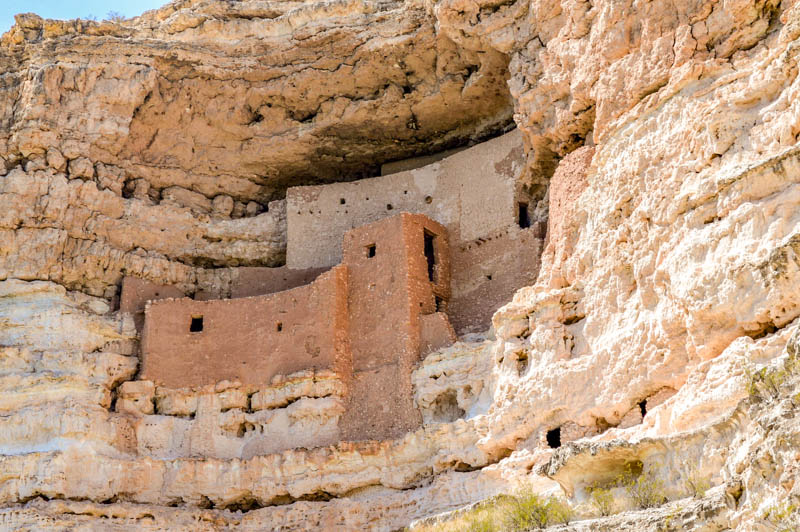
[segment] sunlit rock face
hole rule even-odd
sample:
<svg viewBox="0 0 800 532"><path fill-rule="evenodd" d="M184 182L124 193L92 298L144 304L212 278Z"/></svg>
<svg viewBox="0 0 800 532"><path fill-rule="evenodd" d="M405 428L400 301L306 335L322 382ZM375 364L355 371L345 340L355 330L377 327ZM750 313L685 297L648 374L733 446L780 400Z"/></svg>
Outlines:
<svg viewBox="0 0 800 532"><path fill-rule="evenodd" d="M23 160L44 156L60 171L65 164L70 176L91 179L103 164L123 182L121 187L164 200L173 186L191 190L211 199L223 193L245 203L280 198L287 186L372 176L383 162L438 151L498 133L511 123L513 103L506 87L509 56L486 46L461 47L436 28L437 21L422 3L388 2L246 2L181 1L124 22L50 21L26 14L4 38L0 64L6 72L0 116L3 159L7 168Z"/></svg>
<svg viewBox="0 0 800 532"><path fill-rule="evenodd" d="M800 9L788 1L687 2L551 1L507 2L447 0L440 2L179 2L124 22L55 22L24 15L0 43L0 411L0 523L10 528L143 527L391 530L528 484L541 494L565 497L576 510L572 530L792 529L794 516L775 511L796 502L800 426L797 421L800 198L800 111L797 104ZM423 427L396 440L314 446L313 439L338 410L336 390L310 374L295 375L298 391L273 414L275 426L297 425L310 442L304 447L273 454L266 442L248 446L247 416L236 411L253 398L236 382L195 390L161 390L137 383L139 338L132 318L116 311L115 297L124 274L223 297L237 266L281 266L286 248L285 187L368 177L384 162L480 141L511 126L512 115L526 142L528 164L518 181L537 201L531 216L548 227L539 278L495 314L491 330L430 353L411 377ZM659 479L668 505L639 512L617 479L631 465ZM600 518L588 492L596 485L610 486L618 515ZM258 391L271 397L288 394L282 381ZM700 478L708 490L691 490Z"/></svg>

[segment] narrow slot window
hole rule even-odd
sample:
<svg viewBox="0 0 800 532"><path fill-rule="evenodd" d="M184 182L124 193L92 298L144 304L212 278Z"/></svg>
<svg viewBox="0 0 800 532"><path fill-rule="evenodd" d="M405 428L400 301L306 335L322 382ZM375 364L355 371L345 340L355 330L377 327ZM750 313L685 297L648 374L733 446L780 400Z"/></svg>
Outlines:
<svg viewBox="0 0 800 532"><path fill-rule="evenodd" d="M518 202L518 223L520 228L528 228L531 226L529 214L528 209L528 203L522 202Z"/></svg>
<svg viewBox="0 0 800 532"><path fill-rule="evenodd" d="M368 258L374 258L376 254L376 244L372 244L365 247L365 256Z"/></svg>
<svg viewBox="0 0 800 532"><path fill-rule="evenodd" d="M435 282L435 267L436 263L435 248L435 236L427 231L424 231L424 252L427 262L427 266L429 281Z"/></svg>

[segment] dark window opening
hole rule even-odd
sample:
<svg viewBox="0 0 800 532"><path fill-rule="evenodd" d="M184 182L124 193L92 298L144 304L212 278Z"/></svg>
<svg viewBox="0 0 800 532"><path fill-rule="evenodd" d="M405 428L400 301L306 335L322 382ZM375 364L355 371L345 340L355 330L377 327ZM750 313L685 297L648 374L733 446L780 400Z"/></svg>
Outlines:
<svg viewBox="0 0 800 532"><path fill-rule="evenodd" d="M435 304L436 312L444 312L445 310L445 302L441 297L437 296L435 296Z"/></svg>
<svg viewBox="0 0 800 532"><path fill-rule="evenodd" d="M528 228L531 226L530 219L528 211L528 204L523 202L518 202L518 222L520 228Z"/></svg>
<svg viewBox="0 0 800 532"><path fill-rule="evenodd" d="M547 432L546 437L547 443L550 448L557 448L561 446L561 430L559 426L558 428L552 429Z"/></svg>
<svg viewBox="0 0 800 532"><path fill-rule="evenodd" d="M276 330L277 332L281 332L283 329L283 324L280 322L279 321L276 325Z"/></svg>
<svg viewBox="0 0 800 532"><path fill-rule="evenodd" d="M646 405L647 401L645 400L642 401L638 403L642 417L646 417L645 416L647 412Z"/></svg>
<svg viewBox="0 0 800 532"><path fill-rule="evenodd" d="M486 279L490 281L492 280L492 275L490 274L488 275L486 275Z"/></svg>
<svg viewBox="0 0 800 532"><path fill-rule="evenodd" d="M340 198L340 204L345 206L346 202L345 198Z"/></svg>
<svg viewBox="0 0 800 532"><path fill-rule="evenodd" d="M190 328L190 332L199 332L203 331L204 325L203 320L203 316L196 316L198 317L193 316L191 319Z"/></svg>
<svg viewBox="0 0 800 532"><path fill-rule="evenodd" d="M436 236L426 231L424 233L424 253L427 260L428 276L430 281L435 282L435 267L436 261L434 240Z"/></svg>
<svg viewBox="0 0 800 532"><path fill-rule="evenodd" d="M430 196L426 196L425 199L425 203L427 204L431 204L432 202L432 197Z"/></svg>
<svg viewBox="0 0 800 532"><path fill-rule="evenodd" d="M371 258L375 257L376 253L376 247L375 243L370 245L366 246L366 256L367 258Z"/></svg>
<svg viewBox="0 0 800 532"><path fill-rule="evenodd" d="M392 210L393 208L392 204L387 204L386 206L387 210Z"/></svg>

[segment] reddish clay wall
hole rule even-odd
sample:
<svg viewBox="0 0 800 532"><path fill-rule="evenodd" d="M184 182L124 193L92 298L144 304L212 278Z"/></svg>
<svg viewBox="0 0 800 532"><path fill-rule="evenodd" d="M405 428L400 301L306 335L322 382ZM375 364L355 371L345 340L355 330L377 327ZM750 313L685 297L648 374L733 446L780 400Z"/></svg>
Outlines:
<svg viewBox="0 0 800 532"><path fill-rule="evenodd" d="M420 426L421 417L413 402L413 392L410 375L420 356L421 342L420 315L436 311L436 296L445 299L449 296L449 258L446 231L443 226L423 216L405 213L350 231L345 235L343 249L344 263L348 266L350 291L348 299L350 343L353 355L354 374L349 405L340 423L344 439L387 438L397 437ZM424 251L424 235L426 230L432 235L436 259L434 274L435 282L429 281L428 264ZM369 248L374 245L374 256L370 257Z"/></svg>
<svg viewBox="0 0 800 532"><path fill-rule="evenodd" d="M258 267L246 267L236 268L234 276L231 282L231 298L249 297L270 294L309 284L330 268L292 269L285 266L276 268Z"/></svg>
<svg viewBox="0 0 800 532"><path fill-rule="evenodd" d="M568 227L574 217L574 204L587 186L587 171L591 165L595 149L587 146L577 149L562 159L550 181L549 192L549 213L547 235L542 261L553 266L548 273L548 283L552 286L561 286L569 282L562 278L560 265L572 253L575 237Z"/></svg>
<svg viewBox="0 0 800 532"><path fill-rule="evenodd" d="M534 284L538 275L543 244L541 227L535 226L525 229L513 227L495 236L461 245L453 246L452 271L453 297L448 309L449 319L458 335L487 330L494 312L510 301L519 288Z"/></svg>
<svg viewBox="0 0 800 532"><path fill-rule="evenodd" d="M346 233L343 249L344 263L319 276L312 284L268 295L226 300L198 301L186 298L152 302L148 305L142 341L143 351L141 378L172 388L199 386L229 379L256 386L270 381L272 377L310 369L333 369L347 385L347 408L338 425L344 440L381 439L396 438L421 425L421 416L414 403L411 374L424 349L438 348L456 339L444 313L450 298L450 248L445 227L423 216L404 213ZM202 319L202 332L191 332L192 319Z"/></svg>
<svg viewBox="0 0 800 532"><path fill-rule="evenodd" d="M228 380L257 385L269 382L273 376L309 369L333 369L341 375L350 375L350 365L346 339L342 333L346 328L347 269L340 266L322 275L312 284L266 296L216 301L194 301L188 298L152 302L148 305L142 341L143 356L141 378L154 381L158 385L174 388L199 386ZM203 331L190 333L192 317L203 318Z"/></svg>
<svg viewBox="0 0 800 532"><path fill-rule="evenodd" d="M436 312L436 313L420 316L421 340L420 356L422 357L434 351L453 344L457 339L453 328L450 323L446 314L442 312Z"/></svg>
<svg viewBox="0 0 800 532"><path fill-rule="evenodd" d="M135 323L137 330L141 331L144 324L145 316L145 309L147 301L174 298L180 298L184 296L183 292L174 286L157 284L140 278L132 277L125 277L122 282L122 286L120 300L120 312L133 314Z"/></svg>

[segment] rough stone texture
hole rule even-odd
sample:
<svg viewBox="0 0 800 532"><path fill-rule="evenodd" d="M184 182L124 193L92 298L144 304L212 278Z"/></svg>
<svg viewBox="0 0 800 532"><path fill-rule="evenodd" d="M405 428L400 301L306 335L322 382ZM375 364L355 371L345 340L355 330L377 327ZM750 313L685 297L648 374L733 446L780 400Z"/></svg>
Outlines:
<svg viewBox="0 0 800 532"><path fill-rule="evenodd" d="M147 302L141 344L141 378L166 388L200 387L227 380L253 387L302 370L329 370L345 385L344 399L347 405L341 421L341 437L348 440L396 438L420 425L413 401L410 379L411 367L425 354L456 340L444 310L450 297L450 273L449 246L445 228L424 216L405 213L345 233L343 263L322 274L310 284L268 295L224 300L156 299ZM339 441L338 416L330 416L332 427L319 439L298 437L299 428L260 419L246 419L276 440L285 442L283 448L275 441L268 447L271 452L306 445L323 445ZM138 311L142 299L148 295L158 298L163 289L140 280L126 279L123 288L123 312ZM161 413L192 415L199 407L196 399L179 401L180 407L164 407L155 391L156 409ZM136 406L143 402L138 390L130 394L124 387L122 398ZM240 416L225 423L238 427L243 423ZM340 402L327 401L340 410ZM246 399L240 408L249 409Z"/></svg>
<svg viewBox="0 0 800 532"><path fill-rule="evenodd" d="M346 267L337 267L324 274L311 284L270 295L226 300L194 301L187 298L153 301L147 304L142 340L142 358L141 379L154 381L157 385L174 388L202 386L225 380L252 385L267 384L274 376L291 374L305 369L334 370L343 375L349 372L348 347L341 331L347 327L348 297L348 272ZM195 320L202 322L194 332L192 327Z"/></svg>
<svg viewBox="0 0 800 532"><path fill-rule="evenodd" d="M456 46L446 34L435 30L436 20L422 2L270 3L252 0L232 7L215 1L180 0L137 19L122 22L54 21L27 15L1 39L0 68L9 73L2 86L0 143L6 168L56 147L71 161L79 158L120 168L129 180L143 179L155 191L177 187L211 198L222 193L241 201L274 199L290 184L309 179L345 179L374 173L383 162L446 148L502 130L512 119L511 97L502 87L507 75L508 56L492 49Z"/></svg>
<svg viewBox="0 0 800 532"><path fill-rule="evenodd" d="M519 228L519 202L529 206L530 198L517 181L523 171L524 152L520 132L512 131L500 137L452 154L438 162L395 174L348 183L308 187L291 187L287 194L287 264L293 268L330 267L342 258L342 235L352 228L390 216L399 211L424 214L447 227L451 245L450 254L457 259L452 261L452 296L447 309L455 330L460 334L485 331L489 326L492 313L509 300L517 288L533 283L539 270L543 234L540 221L529 228ZM416 168L420 160L402 162Z"/></svg>
<svg viewBox="0 0 800 532"><path fill-rule="evenodd" d="M388 530L530 483L540 492L567 495L581 517L572 530L797 529L797 522L770 523L768 510L798 500L797 341L800 205L799 6L792 1L493 1L276 3L185 0L128 23L52 22L25 15L2 39L0 93L0 316L2 524L8 528L250 528ZM133 415L111 408L129 401L147 411L148 390L128 390L138 365L134 320L113 312L110 303L124 274L192 291L202 286L229 292L232 266L281 266L285 249L282 204L266 204L290 185L369 176L388 160L426 154L503 127L509 115L504 76L514 103L514 119L530 151L520 183L531 196L531 219L543 223L552 206L551 234L539 278L493 316L494 332L429 354L411 376L423 426L397 440L249 455L162 441L158 457L138 448ZM586 498L586 485L615 476L630 459L661 476L673 502L661 508L598 519ZM211 199L223 194L235 200L229 219L223 206L206 215L161 197L168 187L179 187ZM696 473L712 485L705 497L688 499L685 480ZM552 451L543 442L545 432L558 426L575 439ZM636 419L638 405L668 388L677 393ZM171 412L191 411L193 396L162 395ZM198 443L222 425L196 428ZM176 427L192 420L163 415ZM620 505L631 504L616 487ZM785 375L779 384L764 375Z"/></svg>

